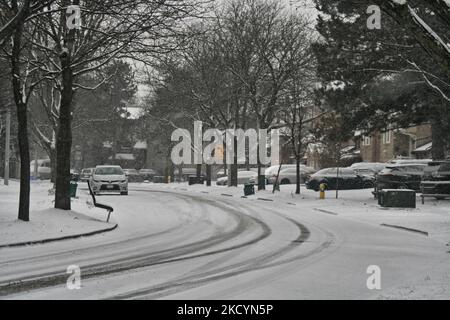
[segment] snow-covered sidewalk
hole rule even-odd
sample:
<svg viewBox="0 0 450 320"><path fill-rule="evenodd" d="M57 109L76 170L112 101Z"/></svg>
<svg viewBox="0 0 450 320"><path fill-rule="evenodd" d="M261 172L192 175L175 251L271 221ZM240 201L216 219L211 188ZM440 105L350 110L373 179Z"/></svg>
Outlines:
<svg viewBox="0 0 450 320"><path fill-rule="evenodd" d="M0 185L0 247L25 243L31 243L91 234L111 229L116 225L113 223L106 223L106 211L95 208L90 205L90 200L88 195L82 192L77 192L78 199L72 199L72 211L67 211L54 209L53 206L54 195L49 192L52 186L49 182L32 182L31 187L30 222L24 222L17 219L18 209L19 187L19 183L15 181L11 181L9 186Z"/></svg>

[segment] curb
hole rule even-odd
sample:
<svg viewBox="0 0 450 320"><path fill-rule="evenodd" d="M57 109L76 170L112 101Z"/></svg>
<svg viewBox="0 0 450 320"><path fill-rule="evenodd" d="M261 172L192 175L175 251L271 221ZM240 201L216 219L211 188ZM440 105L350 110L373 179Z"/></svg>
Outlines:
<svg viewBox="0 0 450 320"><path fill-rule="evenodd" d="M0 245L0 248L14 247L31 245L42 244L46 243L59 241L64 240L74 239L84 237L96 235L102 233L111 231L115 230L118 226L118 224L115 224L114 226L107 228L90 232L81 234L72 235L55 238L50 238L41 240L31 241L22 242L9 244Z"/></svg>
<svg viewBox="0 0 450 320"><path fill-rule="evenodd" d="M423 235L428 236L429 234L428 232L416 229L406 227L395 225L393 225L382 223L381 226L389 227L398 229L412 232L419 233Z"/></svg>
<svg viewBox="0 0 450 320"><path fill-rule="evenodd" d="M265 201L269 201L273 202L274 200L273 199L261 198L257 198L257 200Z"/></svg>

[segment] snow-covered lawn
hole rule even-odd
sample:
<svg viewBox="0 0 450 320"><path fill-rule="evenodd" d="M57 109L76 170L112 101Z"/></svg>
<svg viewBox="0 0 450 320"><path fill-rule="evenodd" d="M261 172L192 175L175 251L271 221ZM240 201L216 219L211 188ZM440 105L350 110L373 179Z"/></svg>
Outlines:
<svg viewBox="0 0 450 320"><path fill-rule="evenodd" d="M9 186L0 185L0 246L10 244L38 241L46 239L57 238L88 233L112 227L114 224L106 224L106 211L94 208L88 203L89 199L87 195L81 192L77 193L78 198L72 200L72 211L66 211L54 209L53 206L54 195L48 192L52 187L49 182L32 182L31 187L31 191L30 222L24 222L17 219L18 209L19 187L19 183L15 181L11 181Z"/></svg>

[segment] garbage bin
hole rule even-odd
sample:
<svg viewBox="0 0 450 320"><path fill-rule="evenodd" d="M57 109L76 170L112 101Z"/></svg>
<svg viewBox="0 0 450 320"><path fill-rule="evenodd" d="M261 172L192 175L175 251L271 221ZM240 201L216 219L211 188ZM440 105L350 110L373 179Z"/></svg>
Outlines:
<svg viewBox="0 0 450 320"><path fill-rule="evenodd" d="M246 196L255 194L254 185L252 184L245 184L244 187L244 195Z"/></svg>
<svg viewBox="0 0 450 320"><path fill-rule="evenodd" d="M70 196L71 198L75 198L76 197L76 193L78 184L76 183L70 183Z"/></svg>
<svg viewBox="0 0 450 320"><path fill-rule="evenodd" d="M188 177L188 185L200 184L204 184L205 179L202 176L198 177L193 175Z"/></svg>
<svg viewBox="0 0 450 320"><path fill-rule="evenodd" d="M414 190L402 189L385 189L378 191L378 204L382 207L390 207L411 208L416 208L416 195Z"/></svg>
<svg viewBox="0 0 450 320"><path fill-rule="evenodd" d="M258 188L261 189L265 189L266 183L266 179L264 175L260 175L259 177L258 175Z"/></svg>

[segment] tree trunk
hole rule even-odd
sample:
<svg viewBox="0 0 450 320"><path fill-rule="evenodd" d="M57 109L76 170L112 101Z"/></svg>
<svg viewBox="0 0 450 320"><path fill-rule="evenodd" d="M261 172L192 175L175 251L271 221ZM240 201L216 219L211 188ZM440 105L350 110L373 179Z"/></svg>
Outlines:
<svg viewBox="0 0 450 320"><path fill-rule="evenodd" d="M207 186L211 186L211 165L206 165L206 172Z"/></svg>
<svg viewBox="0 0 450 320"><path fill-rule="evenodd" d="M12 78L12 82L14 98L17 110L18 128L18 136L20 159L20 185L19 206L18 219L24 221L29 221L30 191L30 155L28 135L28 128L27 107L21 82L20 65L20 61L19 61L22 42L23 24L20 24L15 32L12 52L11 63L13 77Z"/></svg>
<svg viewBox="0 0 450 320"><path fill-rule="evenodd" d="M300 167L300 158L298 157L296 157L296 189L295 194L300 194L300 180L301 176Z"/></svg>
<svg viewBox="0 0 450 320"><path fill-rule="evenodd" d="M431 151L433 160L441 160L445 158L445 149L446 143L445 138L447 134L446 130L442 123L440 118L436 117L431 118L432 140L432 147ZM435 114L438 116L440 114Z"/></svg>
<svg viewBox="0 0 450 320"><path fill-rule="evenodd" d="M230 167L230 181L229 186L237 186L238 184L238 173L237 154L237 138L235 135L233 138L234 149L233 162Z"/></svg>
<svg viewBox="0 0 450 320"><path fill-rule="evenodd" d="M63 72L62 73L62 78L63 88L61 94L61 101L56 144L56 154L57 158L56 165L56 170L57 174L56 179L55 204L55 208L66 210L71 210L70 191L70 164L72 140L72 134L71 125L72 119L71 110L73 95L73 73L70 67L70 55L68 52L66 56L62 56L61 59Z"/></svg>
<svg viewBox="0 0 450 320"><path fill-rule="evenodd" d="M29 221L30 192L30 159L29 144L27 128L27 107L24 103L20 103L17 107L18 127L18 136L20 155L21 160L20 181L19 211L18 215L18 219L24 221Z"/></svg>
<svg viewBox="0 0 450 320"><path fill-rule="evenodd" d="M196 175L197 179L200 179L202 171L202 166L201 164L197 164L196 167Z"/></svg>

